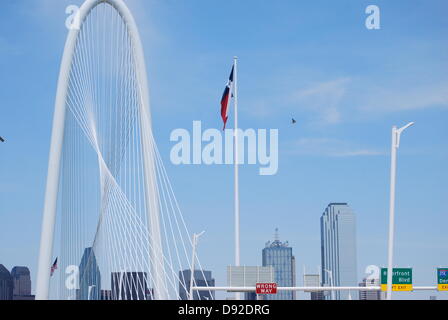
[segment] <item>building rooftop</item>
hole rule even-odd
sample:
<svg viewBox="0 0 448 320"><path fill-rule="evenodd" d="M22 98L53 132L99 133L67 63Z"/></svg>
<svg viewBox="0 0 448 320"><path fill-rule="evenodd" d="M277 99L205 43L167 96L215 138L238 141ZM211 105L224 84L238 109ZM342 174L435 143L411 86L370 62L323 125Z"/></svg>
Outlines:
<svg viewBox="0 0 448 320"><path fill-rule="evenodd" d="M289 243L288 241L282 242L279 239L279 235L278 228L275 229L274 241L271 242L271 241L266 242L265 246L266 248L283 247L289 247Z"/></svg>
<svg viewBox="0 0 448 320"><path fill-rule="evenodd" d="M4 265L0 264L0 274L6 274L10 275L10 272L9 271Z"/></svg>
<svg viewBox="0 0 448 320"><path fill-rule="evenodd" d="M12 276L25 275L30 275L30 272L28 267L22 266L16 266L11 270L11 274Z"/></svg>

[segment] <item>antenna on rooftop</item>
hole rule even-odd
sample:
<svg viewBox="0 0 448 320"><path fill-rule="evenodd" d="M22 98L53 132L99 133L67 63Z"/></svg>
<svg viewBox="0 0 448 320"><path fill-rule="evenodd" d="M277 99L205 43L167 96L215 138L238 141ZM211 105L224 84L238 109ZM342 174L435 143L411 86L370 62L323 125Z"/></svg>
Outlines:
<svg viewBox="0 0 448 320"><path fill-rule="evenodd" d="M274 240L277 241L279 241L279 231L278 227L276 228L275 229Z"/></svg>

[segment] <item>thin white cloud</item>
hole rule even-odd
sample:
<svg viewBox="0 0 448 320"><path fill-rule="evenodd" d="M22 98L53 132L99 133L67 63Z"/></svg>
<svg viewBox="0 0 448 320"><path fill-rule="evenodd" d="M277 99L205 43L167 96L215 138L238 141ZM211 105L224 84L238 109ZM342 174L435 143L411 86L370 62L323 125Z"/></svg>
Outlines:
<svg viewBox="0 0 448 320"><path fill-rule="evenodd" d="M361 149L359 150L336 152L330 155L337 157L344 157L363 156L378 156L385 155L385 152L378 151L376 150Z"/></svg>
<svg viewBox="0 0 448 320"><path fill-rule="evenodd" d="M313 112L317 114L317 121L322 124L334 124L338 123L342 120L340 111L341 103L347 92L347 87L350 82L350 78L339 78L334 80L317 83L303 89L300 89L292 94L291 98L291 102L297 105L299 108Z"/></svg>
<svg viewBox="0 0 448 320"><path fill-rule="evenodd" d="M382 113L412 110L425 109L437 107L448 107L448 83L437 83L433 84L421 86L395 88L384 88L374 91L361 107L360 110L364 112L378 112Z"/></svg>
<svg viewBox="0 0 448 320"><path fill-rule="evenodd" d="M385 152L368 148L357 146L347 141L331 138L302 138L292 143L290 149L294 154L299 155L317 156L340 157L348 157L371 156L378 156L385 155Z"/></svg>
<svg viewBox="0 0 448 320"><path fill-rule="evenodd" d="M296 88L288 88L264 99L262 103L254 103L252 115L263 118L270 117L280 112L284 114L289 113L298 118L304 119L309 126L321 126L338 124L349 121L354 122L386 116L391 113L440 108L448 108L448 82L436 82L405 84L401 82L395 83L384 82L379 85L374 83L367 79L348 77L339 77ZM280 104L281 108L272 108Z"/></svg>

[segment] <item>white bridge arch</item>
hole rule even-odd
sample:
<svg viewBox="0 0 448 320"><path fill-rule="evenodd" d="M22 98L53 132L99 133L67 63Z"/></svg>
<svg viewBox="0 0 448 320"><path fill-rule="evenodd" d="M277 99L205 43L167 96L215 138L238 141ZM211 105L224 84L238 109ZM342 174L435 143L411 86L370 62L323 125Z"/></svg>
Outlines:
<svg viewBox="0 0 448 320"><path fill-rule="evenodd" d="M78 298L85 299L83 284L88 287L88 300L93 296L99 300L101 294L99 284L111 279L110 292L118 285L120 293L114 299L122 299L124 294L133 295L132 290L143 292L143 296L137 295L137 299L177 299L176 287L187 282L178 275L181 268L189 268L188 249L191 245L188 232L153 139L146 68L140 36L132 14L122 0L86 0L76 14L74 28L70 29L64 51L57 88L41 236L36 289L36 299L49 299L52 279L50 271L54 258L58 257L60 280L54 295L57 299ZM66 267L79 265L78 279L71 288L66 282ZM137 283L124 288L122 281L128 276ZM59 234L62 241L55 247L55 237L58 232L56 225L60 225ZM91 247L93 254L82 256L84 248ZM97 166L85 164L94 158ZM120 282L115 284L114 275L119 274Z"/></svg>

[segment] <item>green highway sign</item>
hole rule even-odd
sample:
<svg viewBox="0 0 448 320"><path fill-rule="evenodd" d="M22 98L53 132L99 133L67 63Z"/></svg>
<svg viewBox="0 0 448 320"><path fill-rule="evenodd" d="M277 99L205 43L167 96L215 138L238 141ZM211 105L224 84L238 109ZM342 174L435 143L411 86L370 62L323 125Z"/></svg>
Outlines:
<svg viewBox="0 0 448 320"><path fill-rule="evenodd" d="M437 278L438 290L441 291L448 291L448 267L446 268L437 268Z"/></svg>
<svg viewBox="0 0 448 320"><path fill-rule="evenodd" d="M393 268L392 277L392 291L412 291L412 268ZM381 268L381 287L382 291L387 291L387 268Z"/></svg>

